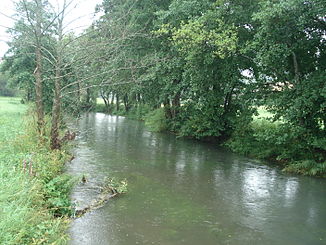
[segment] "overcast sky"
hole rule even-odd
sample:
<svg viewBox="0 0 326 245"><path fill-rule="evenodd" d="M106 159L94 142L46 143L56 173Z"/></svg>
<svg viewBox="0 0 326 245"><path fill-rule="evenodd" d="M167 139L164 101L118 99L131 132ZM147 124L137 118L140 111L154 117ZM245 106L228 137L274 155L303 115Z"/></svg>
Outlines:
<svg viewBox="0 0 326 245"><path fill-rule="evenodd" d="M69 29L73 30L78 33L84 29L91 24L94 16L94 11L96 4L102 3L102 0L74 0L74 1L69 10L69 19L65 22L69 23ZM10 40L10 36L6 33L7 27L13 27L13 20L4 15L11 16L15 13L14 6L13 2L19 0L0 0L0 57L2 57L8 48L6 42ZM48 0L56 10L58 5L62 4L63 0Z"/></svg>

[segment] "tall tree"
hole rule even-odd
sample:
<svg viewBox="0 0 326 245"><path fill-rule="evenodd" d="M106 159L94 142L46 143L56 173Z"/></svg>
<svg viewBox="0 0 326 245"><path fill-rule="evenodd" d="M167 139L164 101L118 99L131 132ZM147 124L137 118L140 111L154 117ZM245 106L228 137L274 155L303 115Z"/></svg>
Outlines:
<svg viewBox="0 0 326 245"><path fill-rule="evenodd" d="M30 46L34 49L35 64L35 68L33 72L35 79L35 97L37 118L38 130L41 137L44 135L44 116L43 93L43 46L51 31L51 24L50 20L49 11L47 11L49 7L47 1L39 0L28 1L26 0L20 0L17 5L17 11L19 14L19 19L16 23L14 30L21 40L23 45Z"/></svg>
<svg viewBox="0 0 326 245"><path fill-rule="evenodd" d="M259 93L263 94L269 109L275 113L275 119L282 118L286 123L286 125L291 127L295 133L292 137L298 138L301 146L306 149L309 148L313 158L320 158L320 154L316 154L316 150L319 152L324 152L324 160L326 155L325 132L326 98L325 94L326 88L325 78L326 74L326 44L325 40L326 28L325 11L326 5L324 1L316 0L307 1L301 0L287 0L285 1L262 1L260 10L255 13L254 19L258 24L257 32L252 42L252 49L255 53L255 59L259 68Z"/></svg>

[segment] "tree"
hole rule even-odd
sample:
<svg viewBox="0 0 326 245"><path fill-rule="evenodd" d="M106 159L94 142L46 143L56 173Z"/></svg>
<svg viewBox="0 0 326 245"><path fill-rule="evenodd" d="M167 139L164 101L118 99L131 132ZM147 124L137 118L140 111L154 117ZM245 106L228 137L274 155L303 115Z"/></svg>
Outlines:
<svg viewBox="0 0 326 245"><path fill-rule="evenodd" d="M43 48L46 44L51 32L51 23L50 21L51 17L48 10L49 6L46 1L38 0L29 1L25 0L21 0L16 4L19 19L16 22L15 26L10 33L16 37L14 44L18 49L27 51L23 46L28 47L33 50L34 57L35 61L33 73L35 80L35 97L37 118L38 130L41 137L44 135L44 116L43 93Z"/></svg>
<svg viewBox="0 0 326 245"><path fill-rule="evenodd" d="M258 24L257 32L250 46L255 53L255 59L259 69L258 83L259 93L264 95L264 102L275 115L276 120L282 118L293 133L289 136L299 139L304 152L308 151L311 158L319 159L325 159L326 153L325 132L326 98L325 94L326 88L325 77L326 73L325 38L326 29L324 13L325 5L324 1L285 0L287 1L262 1L260 10L256 12L253 18Z"/></svg>

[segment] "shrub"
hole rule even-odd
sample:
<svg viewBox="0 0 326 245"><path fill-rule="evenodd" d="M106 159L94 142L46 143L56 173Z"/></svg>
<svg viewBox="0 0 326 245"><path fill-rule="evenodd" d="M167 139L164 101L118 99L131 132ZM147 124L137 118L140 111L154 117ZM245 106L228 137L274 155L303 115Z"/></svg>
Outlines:
<svg viewBox="0 0 326 245"><path fill-rule="evenodd" d="M321 135L318 139L304 129L280 122L273 122L264 119L262 120L256 120L245 126L238 125L230 140L227 141L226 145L234 151L246 155L256 157L261 159L276 160L283 163L288 166L284 170L286 171L310 175L322 175L325 171L325 150L326 146L325 141Z"/></svg>
<svg viewBox="0 0 326 245"><path fill-rule="evenodd" d="M294 162L290 164L286 167L285 166L284 171L289 172L306 175L315 176L322 176L326 177L326 162L320 163L315 162L317 161L309 160L302 160L304 161L300 161Z"/></svg>
<svg viewBox="0 0 326 245"><path fill-rule="evenodd" d="M167 121L165 116L165 112L163 108L159 108L147 114L145 118L145 124L149 129L151 131L155 132L159 132L163 131L167 129Z"/></svg>
<svg viewBox="0 0 326 245"><path fill-rule="evenodd" d="M149 106L144 104L143 105L139 105L135 107L132 107L128 112L126 116L131 119L141 120L144 121L147 115L150 111L151 110Z"/></svg>
<svg viewBox="0 0 326 245"><path fill-rule="evenodd" d="M56 177L44 185L45 196L46 200L46 204L51 213L55 216L72 216L73 214L73 210L71 201L69 195L74 184L75 184L76 180L71 177L71 176L63 174Z"/></svg>

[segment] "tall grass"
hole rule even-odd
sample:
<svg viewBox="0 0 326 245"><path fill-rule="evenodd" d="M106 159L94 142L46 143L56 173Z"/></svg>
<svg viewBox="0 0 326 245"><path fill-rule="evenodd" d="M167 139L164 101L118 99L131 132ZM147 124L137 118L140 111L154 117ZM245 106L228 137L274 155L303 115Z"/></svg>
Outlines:
<svg viewBox="0 0 326 245"><path fill-rule="evenodd" d="M60 175L63 164L67 158L67 154L63 151L59 151L53 152L48 149L47 144L39 144L37 140L35 128L31 117L26 117L27 106L20 104L20 100L16 98L6 98L0 97L0 187L0 244L12 245L25 244L67 244L67 236L65 232L69 220L63 216L56 219L50 209L49 198L47 195L46 186L50 181ZM29 164L32 163L32 174L29 173Z"/></svg>

